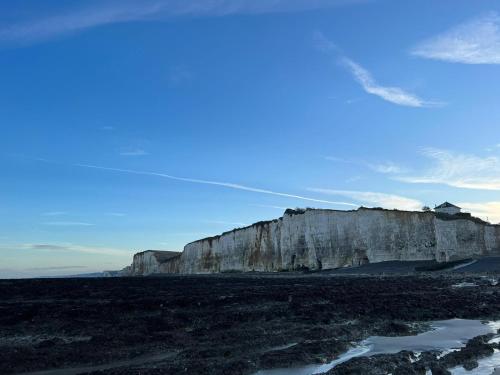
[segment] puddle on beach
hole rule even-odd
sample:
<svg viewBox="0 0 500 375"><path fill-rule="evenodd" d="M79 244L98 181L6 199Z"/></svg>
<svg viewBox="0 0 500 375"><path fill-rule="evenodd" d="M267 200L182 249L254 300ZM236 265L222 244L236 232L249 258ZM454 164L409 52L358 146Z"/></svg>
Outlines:
<svg viewBox="0 0 500 375"><path fill-rule="evenodd" d="M498 327L497 323L484 324L480 321L474 320L453 319L444 321L437 321L432 323L432 330L413 336L387 337L373 336L361 342L359 346L353 348L329 363L318 365L311 365L295 368L286 368L257 371L254 375L308 375L325 373L336 366L353 358L363 356L370 356L378 354L393 354L404 350L416 352L433 351L447 351L465 346L467 341L477 336L496 332ZM492 356L478 361L480 367L474 370L474 374L492 375L495 369L500 366L500 351ZM461 368L451 369L453 375L472 374Z"/></svg>
<svg viewBox="0 0 500 375"><path fill-rule="evenodd" d="M500 368L500 351L496 349L492 356L484 358L478 360L478 367L472 370L473 371L468 371L461 366L450 369L448 370L454 375L468 375L472 374L477 375L488 375L497 374L494 369Z"/></svg>
<svg viewBox="0 0 500 375"><path fill-rule="evenodd" d="M479 375L485 375L500 374L500 370L495 371L495 369L500 369L500 350L495 349L493 356L483 358L478 360L478 367L472 370L473 371L468 371L461 366L450 369L451 375L467 375L473 373ZM500 327L500 322L490 323L496 332ZM489 343L500 343L500 336L499 336L489 340Z"/></svg>

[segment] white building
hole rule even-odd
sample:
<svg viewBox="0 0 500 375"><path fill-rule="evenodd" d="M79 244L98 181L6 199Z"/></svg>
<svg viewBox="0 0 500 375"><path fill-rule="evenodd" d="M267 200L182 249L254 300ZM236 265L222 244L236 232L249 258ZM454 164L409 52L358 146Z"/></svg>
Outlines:
<svg viewBox="0 0 500 375"><path fill-rule="evenodd" d="M435 207L434 211L437 213L442 213L450 215L454 215L459 213L461 212L461 208L448 202L444 202L444 203L440 205Z"/></svg>

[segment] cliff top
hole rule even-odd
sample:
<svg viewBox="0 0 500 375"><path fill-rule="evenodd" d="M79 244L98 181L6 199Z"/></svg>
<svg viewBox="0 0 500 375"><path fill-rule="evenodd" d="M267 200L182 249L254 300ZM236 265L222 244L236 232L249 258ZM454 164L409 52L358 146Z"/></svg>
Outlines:
<svg viewBox="0 0 500 375"><path fill-rule="evenodd" d="M289 215L287 216L301 215L311 211L338 212L343 213L365 211L385 211L390 212L413 213L424 215L433 215L439 219L444 220L468 220L480 224L496 226L479 218L475 217L468 213L460 213L455 215L451 215L429 211L410 211L394 209L387 209L380 207L375 207L371 208L362 206L352 210L342 210L319 208L304 208L286 209L283 216L274 220L260 221L244 227L235 228L217 235L204 238L189 243L186 245L202 241L213 241L225 235L256 226L262 226L282 220L284 216Z"/></svg>
<svg viewBox="0 0 500 375"><path fill-rule="evenodd" d="M135 256L143 254L150 252L152 253L159 263L163 263L168 261L173 258L181 255L181 252L172 251L156 250L146 250L135 254Z"/></svg>

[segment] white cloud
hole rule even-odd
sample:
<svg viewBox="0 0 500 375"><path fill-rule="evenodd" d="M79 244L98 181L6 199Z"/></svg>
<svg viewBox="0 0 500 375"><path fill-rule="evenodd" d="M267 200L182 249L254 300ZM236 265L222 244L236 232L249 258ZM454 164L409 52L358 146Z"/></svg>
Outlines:
<svg viewBox="0 0 500 375"><path fill-rule="evenodd" d="M232 189L240 190L257 193L273 195L307 201L336 205L357 206L357 205L351 203L345 202L324 200L286 193L251 187L233 183L214 181L180 177L169 175L163 173L149 172L125 169L113 168L92 165L80 164L73 165L77 167L96 169L100 170L116 172L140 175L153 176L165 178L172 180L208 185L219 186Z"/></svg>
<svg viewBox="0 0 500 375"><path fill-rule="evenodd" d="M456 63L475 64L500 64L500 16L496 13L491 13L487 15L470 21L453 28L441 34L424 41L419 44L411 50L411 54L425 58L439 60Z"/></svg>
<svg viewBox="0 0 500 375"><path fill-rule="evenodd" d="M6 42L30 42L39 40L43 40L68 34L90 28L103 25L142 19L155 14L161 10L161 5L150 2L143 2L134 4L133 2L124 2L120 6L116 2L107 1L102 3L97 7L92 7L75 9L63 14L56 14L36 19L15 23L0 29L0 40Z"/></svg>
<svg viewBox="0 0 500 375"><path fill-rule="evenodd" d="M422 153L433 161L433 165L428 169L419 175L411 176L399 176L394 178L400 181L411 183L442 184L460 188L490 190L500 190L500 158L494 156L484 157L483 158L475 155L455 153L450 151L433 148L425 148Z"/></svg>
<svg viewBox="0 0 500 375"><path fill-rule="evenodd" d="M457 205L461 207L466 211L471 212L473 216L476 216L493 223L500 223L500 201L490 201L492 202L475 203L465 202L457 203Z"/></svg>
<svg viewBox="0 0 500 375"><path fill-rule="evenodd" d="M274 12L290 12L317 9L362 2L365 0L224 0L143 0L139 1L121 0L101 0L85 7L76 8L62 13L31 19L23 20L0 28L0 41L6 42L27 43L58 37L100 26L125 22L164 19L182 16L194 16L198 17L221 16L236 14L254 14Z"/></svg>
<svg viewBox="0 0 500 375"><path fill-rule="evenodd" d="M42 223L45 225L54 226L92 226L95 224L85 222L81 222L63 221L55 221L51 222L46 222Z"/></svg>
<svg viewBox="0 0 500 375"><path fill-rule="evenodd" d="M344 57L340 60L342 64L347 67L357 81L367 93L377 96L391 103L403 106L416 107L434 107L442 105L442 103L426 101L417 96L398 87L382 86L378 84L372 76L370 72L357 63L346 57Z"/></svg>
<svg viewBox="0 0 500 375"><path fill-rule="evenodd" d="M316 31L313 35L314 43L317 49L338 59L340 63L348 69L355 79L367 93L374 95L394 104L412 107L431 107L442 106L444 103L426 101L417 96L398 87L384 86L378 84L369 71L351 59L343 55L339 48L320 31Z"/></svg>
<svg viewBox="0 0 500 375"><path fill-rule="evenodd" d="M148 155L150 154L146 151L142 149L135 149L131 150L120 152L120 155L123 156L143 156Z"/></svg>
<svg viewBox="0 0 500 375"><path fill-rule="evenodd" d="M113 212L109 212L111 213L108 213L105 215L117 217L123 217L127 215L125 213Z"/></svg>
<svg viewBox="0 0 500 375"><path fill-rule="evenodd" d="M398 174L406 172L406 168L403 167L393 162L384 162L386 163L374 164L367 164L371 169L379 173L388 174Z"/></svg>
<svg viewBox="0 0 500 375"><path fill-rule="evenodd" d="M374 192L358 191L340 190L317 188L308 188L309 191L331 195L344 196L374 207L381 207L389 209L414 210L420 210L423 205L420 201L413 199L392 194Z"/></svg>

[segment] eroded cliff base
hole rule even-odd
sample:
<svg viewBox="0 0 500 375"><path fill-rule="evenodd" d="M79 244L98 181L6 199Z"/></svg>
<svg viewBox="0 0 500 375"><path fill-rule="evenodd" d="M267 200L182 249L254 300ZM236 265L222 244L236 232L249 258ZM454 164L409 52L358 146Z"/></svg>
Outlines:
<svg viewBox="0 0 500 375"><path fill-rule="evenodd" d="M500 288L497 274L459 274L447 273L401 276L335 276L324 274L275 273L271 274L224 274L200 276L173 276L142 278L0 280L0 363L3 374L54 369L63 371L46 374L88 373L103 374L251 374L262 368L286 367L327 361L344 352L352 342L357 342L371 335L408 335L427 328L426 322L453 318L484 319L500 319ZM347 362L343 367L360 374L377 374L395 364L408 364L408 360L395 355L368 362L359 359Z"/></svg>

